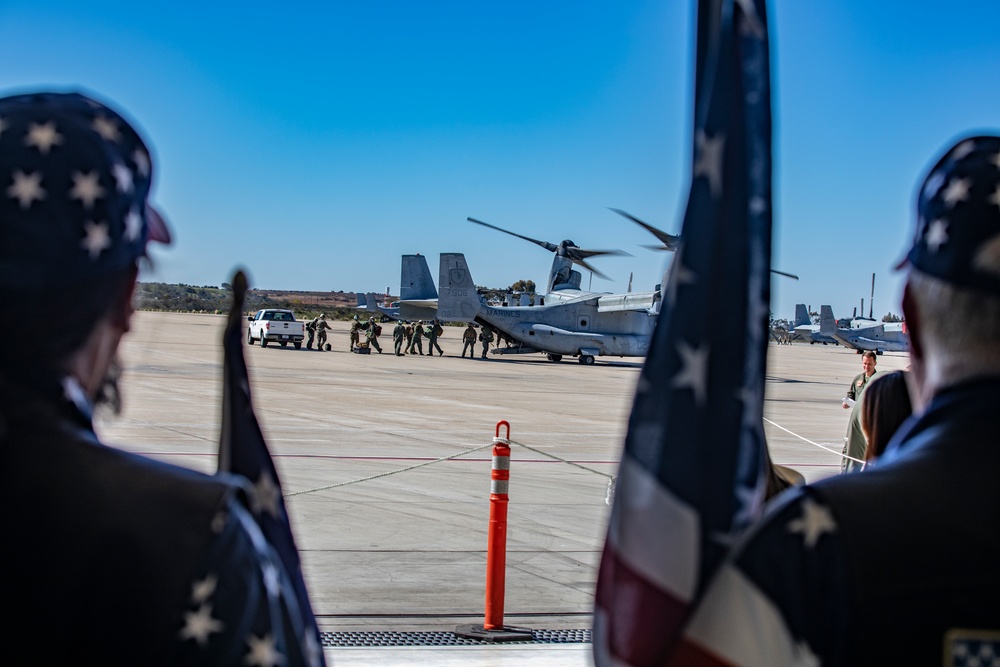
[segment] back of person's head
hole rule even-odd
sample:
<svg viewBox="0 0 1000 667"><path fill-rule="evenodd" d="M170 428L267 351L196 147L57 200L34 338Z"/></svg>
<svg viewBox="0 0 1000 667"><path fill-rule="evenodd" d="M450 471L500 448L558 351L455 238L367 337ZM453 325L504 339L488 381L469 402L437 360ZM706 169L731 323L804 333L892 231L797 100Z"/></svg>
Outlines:
<svg viewBox="0 0 1000 667"><path fill-rule="evenodd" d="M169 242L169 235L161 217L147 203L154 171L149 150L134 128L120 115L102 103L79 94L42 92L0 98L0 284L6 305L21 321L34 325L36 333L26 345L0 345L0 376L24 378L59 370L73 352L81 347L97 322L134 284L138 260L146 255L147 241Z"/></svg>
<svg viewBox="0 0 1000 667"><path fill-rule="evenodd" d="M912 414L911 402L907 387L905 371L894 371L886 373L878 373L862 394L861 416L861 426L867 440L865 460L872 461L883 453L888 443L901 424Z"/></svg>
<svg viewBox="0 0 1000 667"><path fill-rule="evenodd" d="M1000 156L1000 136L976 136L961 140L947 151L930 170L916 196L917 225L912 247L900 267L908 266L910 270L904 304L908 324L919 339L912 341L915 357L929 358L940 367L944 383L972 375L1000 373Z"/></svg>

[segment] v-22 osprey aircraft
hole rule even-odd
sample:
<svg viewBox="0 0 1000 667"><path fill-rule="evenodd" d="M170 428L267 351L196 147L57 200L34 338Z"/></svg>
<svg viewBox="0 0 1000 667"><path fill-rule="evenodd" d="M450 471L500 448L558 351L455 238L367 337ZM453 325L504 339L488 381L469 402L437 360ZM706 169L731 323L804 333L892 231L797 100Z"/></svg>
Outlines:
<svg viewBox="0 0 1000 667"><path fill-rule="evenodd" d="M582 364L593 364L596 356L636 357L646 356L658 315L659 292L609 295L590 293L544 305L495 307L484 304L477 291L464 255L460 253L442 253L440 259L438 314L440 320L474 322L493 328L515 342L513 346L494 348L493 354L546 353L549 360L558 362L565 356L576 356Z"/></svg>

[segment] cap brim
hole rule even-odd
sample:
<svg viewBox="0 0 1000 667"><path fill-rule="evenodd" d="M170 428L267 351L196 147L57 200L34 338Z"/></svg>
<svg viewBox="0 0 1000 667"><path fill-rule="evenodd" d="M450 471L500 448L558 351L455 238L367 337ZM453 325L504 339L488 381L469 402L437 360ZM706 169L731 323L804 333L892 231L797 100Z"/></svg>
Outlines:
<svg viewBox="0 0 1000 667"><path fill-rule="evenodd" d="M148 240L170 245L172 239L169 229L162 215L152 206L148 204L146 206L146 215L148 230Z"/></svg>

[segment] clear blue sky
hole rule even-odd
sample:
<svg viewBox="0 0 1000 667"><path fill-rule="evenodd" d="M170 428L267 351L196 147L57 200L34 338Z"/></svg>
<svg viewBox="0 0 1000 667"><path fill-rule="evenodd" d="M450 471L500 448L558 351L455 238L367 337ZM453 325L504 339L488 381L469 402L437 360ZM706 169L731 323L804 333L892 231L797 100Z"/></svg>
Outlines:
<svg viewBox="0 0 1000 667"><path fill-rule="evenodd" d="M693 3L676 0L503 2L384 2L225 3L5 0L0 6L0 93L43 87L85 88L123 108L145 132L158 159L156 199L170 220L177 242L156 254L156 268L143 279L203 285L225 282L236 265L248 266L254 286L305 290L398 291L400 254L427 254L435 277L438 252L466 252L476 283L502 287L524 277L544 283L551 258L540 248L465 222L468 215L553 243L568 238L586 248L622 248L634 257L596 260L614 282L593 278L593 289L623 292L633 271L635 289L652 288L665 266L664 255L641 248L654 239L606 208L621 208L668 231L678 232L689 174ZM800 282L774 279L772 309L778 317L791 317L796 302L832 305L839 316L869 297L871 274L876 273L875 315L899 311L900 280L890 272L911 233L912 198L917 180L941 148L961 132L1000 129L1000 2L949 3L890 0L787 1L770 3L775 117L775 267L801 276Z"/></svg>

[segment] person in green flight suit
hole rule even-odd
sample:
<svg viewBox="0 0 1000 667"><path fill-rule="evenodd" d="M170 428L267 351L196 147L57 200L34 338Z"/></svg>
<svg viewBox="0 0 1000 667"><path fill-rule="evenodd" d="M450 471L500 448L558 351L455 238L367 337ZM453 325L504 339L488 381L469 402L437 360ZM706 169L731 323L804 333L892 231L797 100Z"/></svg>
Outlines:
<svg viewBox="0 0 1000 667"><path fill-rule="evenodd" d="M436 340L444 333L444 331L439 320L436 319L431 321L428 327L428 334L429 342L427 356L433 356L434 349L437 349L439 356L443 356L443 352Z"/></svg>
<svg viewBox="0 0 1000 667"><path fill-rule="evenodd" d="M393 330L392 335L394 344L395 356L403 356L402 349L405 339L405 332L406 328L402 320L397 320L396 324Z"/></svg>
<svg viewBox="0 0 1000 667"><path fill-rule="evenodd" d="M461 355L464 359L466 351L468 351L470 359L474 358L475 344L477 339L477 335L473 323L470 322L463 334L463 351Z"/></svg>
<svg viewBox="0 0 1000 667"><path fill-rule="evenodd" d="M351 323L350 334L350 346L349 351L353 352L355 347L360 345L360 330L363 328L358 315L354 315Z"/></svg>
<svg viewBox="0 0 1000 667"><path fill-rule="evenodd" d="M861 470L865 456L867 442L861 427L861 395L875 373L877 358L875 352L867 351L862 354L863 371L854 378L842 402L842 407L851 411L845 442L842 461L842 472L852 472Z"/></svg>
<svg viewBox="0 0 1000 667"><path fill-rule="evenodd" d="M323 351L327 342L327 331L332 329L332 328L326 319L326 314L322 313L319 318L316 325L318 350Z"/></svg>
<svg viewBox="0 0 1000 667"><path fill-rule="evenodd" d="M410 350L410 354L423 355L422 346L422 337L424 336L425 332L423 325L422 320L418 320L414 325L412 342Z"/></svg>
<svg viewBox="0 0 1000 667"><path fill-rule="evenodd" d="M318 316L307 322L305 327L308 337L306 348L308 350L312 348L315 338L317 326L319 320Z"/></svg>
<svg viewBox="0 0 1000 667"><path fill-rule="evenodd" d="M478 339L482 342L482 353L481 358L486 359L489 346L494 342L494 334L492 328L484 325Z"/></svg>
<svg viewBox="0 0 1000 667"><path fill-rule="evenodd" d="M378 337L381 333L381 327L375 320L374 316L370 316L368 321L365 326L366 332L366 338L369 344L377 350L380 355L382 350L377 340Z"/></svg>

